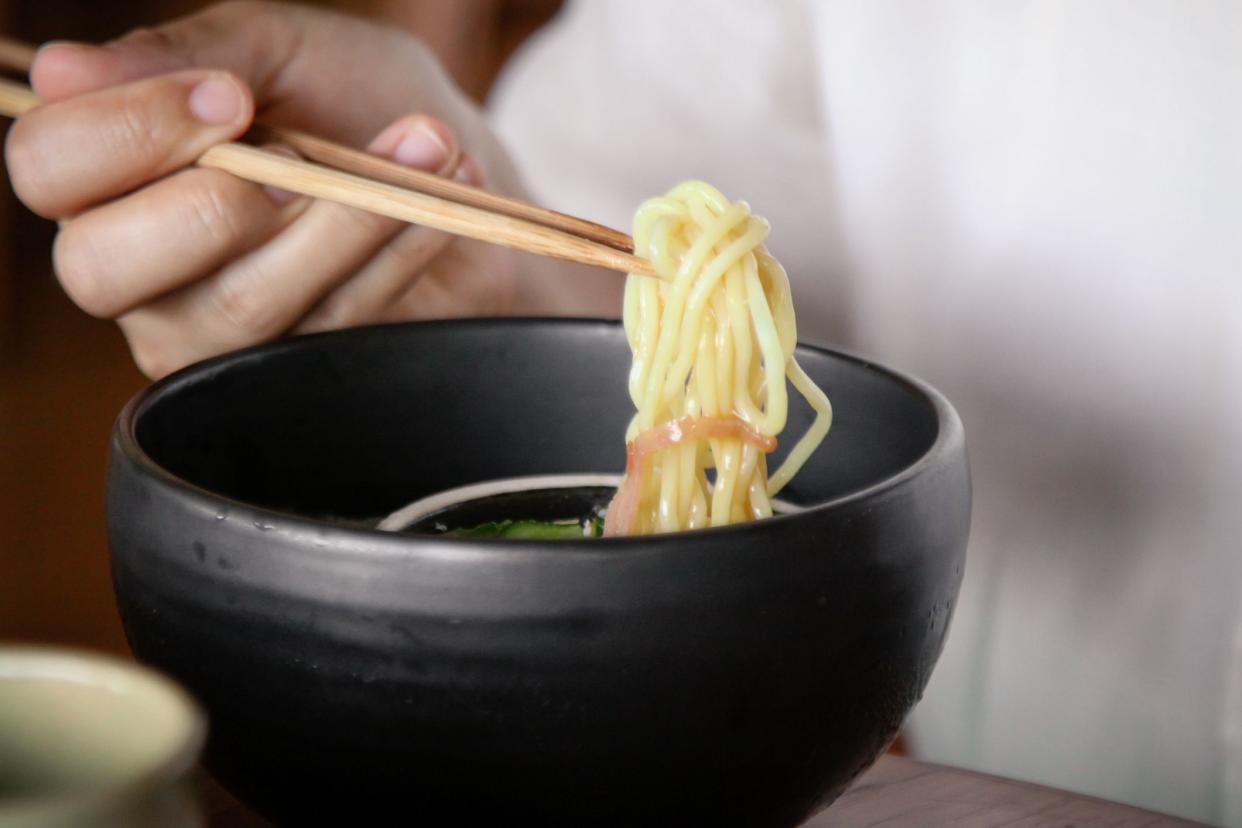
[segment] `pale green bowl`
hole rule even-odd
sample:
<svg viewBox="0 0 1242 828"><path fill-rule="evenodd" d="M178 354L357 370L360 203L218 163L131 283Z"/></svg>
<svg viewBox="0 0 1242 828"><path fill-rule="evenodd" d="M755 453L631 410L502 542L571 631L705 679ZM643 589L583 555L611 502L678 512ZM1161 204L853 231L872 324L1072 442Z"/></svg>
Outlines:
<svg viewBox="0 0 1242 828"><path fill-rule="evenodd" d="M206 731L204 716L189 695L168 679L139 665L101 655L47 648L0 646L0 828L70 828L108 826L179 828L201 825L201 818L182 782L198 760Z"/></svg>

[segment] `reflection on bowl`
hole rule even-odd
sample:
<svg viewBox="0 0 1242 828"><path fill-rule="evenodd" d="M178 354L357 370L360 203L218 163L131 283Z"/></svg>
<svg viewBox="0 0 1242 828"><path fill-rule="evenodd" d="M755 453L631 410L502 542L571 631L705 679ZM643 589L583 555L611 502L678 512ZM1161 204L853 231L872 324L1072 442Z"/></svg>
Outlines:
<svg viewBox="0 0 1242 828"><path fill-rule="evenodd" d="M209 765L238 796L278 820L363 824L388 817L469 824L793 824L829 802L884 749L921 693L943 643L961 576L969 515L969 479L960 421L946 400L926 385L847 356L805 347L798 359L833 399L838 415L826 443L782 495L804 510L742 526L638 538L506 542L378 532L377 519L420 497L480 481L536 474L618 473L625 460L621 439L631 408L625 388L628 351L619 325L591 321L481 320L367 328L290 340L199 365L154 385L125 408L114 435L108 507L115 587L134 652L187 684L213 718ZM793 410L789 429L805 429L811 412Z"/></svg>

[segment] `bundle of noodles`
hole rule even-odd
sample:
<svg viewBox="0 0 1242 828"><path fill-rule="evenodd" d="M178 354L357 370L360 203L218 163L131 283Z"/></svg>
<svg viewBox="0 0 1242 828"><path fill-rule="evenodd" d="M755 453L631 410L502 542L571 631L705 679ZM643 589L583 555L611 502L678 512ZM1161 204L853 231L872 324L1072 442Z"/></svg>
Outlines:
<svg viewBox="0 0 1242 828"><path fill-rule="evenodd" d="M796 329L788 279L782 267L762 246L769 226L743 202L731 203L719 191L701 182L686 182L638 207L632 227L636 253L650 259L661 279L630 274L624 301L624 326L633 355L628 390L637 410L627 430L627 471L606 515L605 536L644 534L724 525L771 516L773 496L793 477L824 438L833 414L827 397L794 360ZM817 413L814 421L775 473L768 476L767 459L786 423L788 408L786 377Z"/></svg>

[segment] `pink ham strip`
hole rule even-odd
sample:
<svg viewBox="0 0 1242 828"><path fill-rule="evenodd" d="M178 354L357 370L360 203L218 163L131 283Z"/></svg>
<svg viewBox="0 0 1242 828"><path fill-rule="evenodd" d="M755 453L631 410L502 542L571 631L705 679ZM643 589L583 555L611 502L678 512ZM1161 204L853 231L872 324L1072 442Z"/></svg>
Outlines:
<svg viewBox="0 0 1242 828"><path fill-rule="evenodd" d="M627 460L625 477L606 513L604 537L631 535L638 510L646 459L650 456L687 440L708 439L738 439L752 444L765 453L775 450L777 442L775 437L760 434L736 416L712 417L692 417L688 415L656 425L639 435L627 445Z"/></svg>

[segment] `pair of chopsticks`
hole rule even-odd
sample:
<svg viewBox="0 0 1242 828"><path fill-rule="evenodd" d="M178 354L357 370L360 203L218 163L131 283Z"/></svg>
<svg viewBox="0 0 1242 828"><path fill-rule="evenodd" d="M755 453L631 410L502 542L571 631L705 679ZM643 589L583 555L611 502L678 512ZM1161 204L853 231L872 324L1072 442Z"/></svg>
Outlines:
<svg viewBox="0 0 1242 828"><path fill-rule="evenodd" d="M285 143L303 157L293 159L235 141L212 146L197 159L196 165L221 169L243 179L331 201L446 232L523 251L624 272L657 276L650 262L633 255L633 239L617 230L418 170L308 134L259 124L252 133L263 140ZM0 78L0 115L16 117L41 104L36 94L26 85ZM0 68L28 73L36 50L29 45L0 36Z"/></svg>

